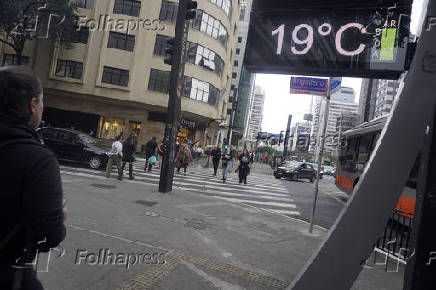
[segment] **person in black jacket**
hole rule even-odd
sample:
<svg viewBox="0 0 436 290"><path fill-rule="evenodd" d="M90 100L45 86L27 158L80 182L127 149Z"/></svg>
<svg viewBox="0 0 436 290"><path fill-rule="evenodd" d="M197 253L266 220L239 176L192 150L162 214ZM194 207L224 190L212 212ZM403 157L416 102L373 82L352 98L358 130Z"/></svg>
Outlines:
<svg viewBox="0 0 436 290"><path fill-rule="evenodd" d="M122 152L123 155L122 160L123 160L121 168L119 170L119 174L118 179L121 181L123 177L125 166L128 161L129 165L129 180L133 180L134 179L133 172L133 164L136 160L134 155L136 151L136 141L135 137L131 134L123 143L123 147Z"/></svg>
<svg viewBox="0 0 436 290"><path fill-rule="evenodd" d="M218 147L217 147L213 149L211 153L212 157L213 166L214 170L214 176L216 176L219 164L221 157L221 149Z"/></svg>
<svg viewBox="0 0 436 290"><path fill-rule="evenodd" d="M39 80L30 72L26 69L21 67L2 67L0 71L0 165L0 229L0 289L44 289L36 277L36 271L29 265L38 252L47 252L58 245L66 236L64 220L67 211L63 206L63 193L59 165L53 153L43 146L34 128L38 127L41 121L43 109L43 93Z"/></svg>
<svg viewBox="0 0 436 290"><path fill-rule="evenodd" d="M148 162L149 158L156 155L157 141L156 142L157 138L156 137L152 137L152 139L147 142L145 148L145 164L144 171L146 171L148 167L148 171L151 172L152 168L152 164Z"/></svg>

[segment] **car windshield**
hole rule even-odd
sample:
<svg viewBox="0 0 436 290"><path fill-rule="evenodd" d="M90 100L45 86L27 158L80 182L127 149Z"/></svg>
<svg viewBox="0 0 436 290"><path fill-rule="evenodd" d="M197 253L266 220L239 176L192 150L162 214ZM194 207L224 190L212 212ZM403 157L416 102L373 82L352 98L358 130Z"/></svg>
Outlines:
<svg viewBox="0 0 436 290"><path fill-rule="evenodd" d="M87 144L96 144L96 140L92 137L86 134L79 134L80 139L84 141Z"/></svg>

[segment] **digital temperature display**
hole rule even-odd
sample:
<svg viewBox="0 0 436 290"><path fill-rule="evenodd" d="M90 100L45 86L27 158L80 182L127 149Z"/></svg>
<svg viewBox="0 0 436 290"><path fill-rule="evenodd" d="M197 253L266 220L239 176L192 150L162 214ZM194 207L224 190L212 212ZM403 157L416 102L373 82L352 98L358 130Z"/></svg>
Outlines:
<svg viewBox="0 0 436 290"><path fill-rule="evenodd" d="M284 11L252 11L244 63L248 70L257 72L328 76L349 76L354 77L396 79L404 71L404 67L409 39L410 16L410 6L396 7L361 8L340 8L316 10L302 9L296 9Z"/></svg>

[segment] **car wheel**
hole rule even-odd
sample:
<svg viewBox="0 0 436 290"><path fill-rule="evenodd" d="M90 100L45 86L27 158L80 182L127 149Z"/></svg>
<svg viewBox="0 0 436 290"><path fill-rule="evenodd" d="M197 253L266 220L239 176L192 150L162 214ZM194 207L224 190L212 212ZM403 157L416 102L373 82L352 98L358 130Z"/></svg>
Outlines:
<svg viewBox="0 0 436 290"><path fill-rule="evenodd" d="M276 180L277 179L280 179L282 177L275 175Z"/></svg>
<svg viewBox="0 0 436 290"><path fill-rule="evenodd" d="M102 163L101 158L98 156L92 156L89 160L89 164L90 168L95 169L97 169L101 167Z"/></svg>

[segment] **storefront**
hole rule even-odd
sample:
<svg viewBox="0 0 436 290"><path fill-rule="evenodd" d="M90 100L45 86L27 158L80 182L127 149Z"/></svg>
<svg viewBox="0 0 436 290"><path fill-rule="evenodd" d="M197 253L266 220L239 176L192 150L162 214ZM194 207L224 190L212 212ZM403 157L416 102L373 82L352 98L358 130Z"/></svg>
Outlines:
<svg viewBox="0 0 436 290"><path fill-rule="evenodd" d="M198 138L196 134L198 130L202 128L202 126L200 122L195 121L183 118L182 118L180 123L180 127L179 132L177 138L179 142L183 142L181 141L186 140L191 144L197 143L201 140L197 140Z"/></svg>

